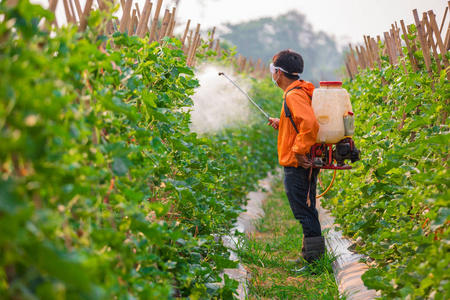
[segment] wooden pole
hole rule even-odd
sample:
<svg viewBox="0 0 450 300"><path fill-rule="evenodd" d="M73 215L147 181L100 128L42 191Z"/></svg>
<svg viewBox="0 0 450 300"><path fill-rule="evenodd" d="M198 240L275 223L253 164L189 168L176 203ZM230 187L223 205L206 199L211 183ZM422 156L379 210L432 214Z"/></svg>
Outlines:
<svg viewBox="0 0 450 300"><path fill-rule="evenodd" d="M406 29L405 24L403 20L400 20L401 26L403 33L403 35L407 49L408 53L409 60L411 64L412 68L414 72L417 72L419 68L418 67L416 63L415 58L412 52L408 35L408 33Z"/></svg>
<svg viewBox="0 0 450 300"><path fill-rule="evenodd" d="M220 53L220 39L217 39L215 50L216 54L217 52L219 56L220 55L219 51Z"/></svg>
<svg viewBox="0 0 450 300"><path fill-rule="evenodd" d="M382 69L382 65L380 57L378 52L379 50L378 44L376 42L374 38L370 38L369 36L369 41L373 50L373 54L377 63L379 71L380 70Z"/></svg>
<svg viewBox="0 0 450 300"><path fill-rule="evenodd" d="M216 28L217 27L213 27L213 29L211 33L209 46L208 49L212 49L213 47L214 40L214 36Z"/></svg>
<svg viewBox="0 0 450 300"><path fill-rule="evenodd" d="M442 34L443 26L444 28L445 21L449 8L450 7L446 7L445 10L443 18L441 23L440 30L439 29L440 34Z"/></svg>
<svg viewBox="0 0 450 300"><path fill-rule="evenodd" d="M351 51L350 58L350 59L353 70L353 72L355 75L359 73L358 70L358 66L357 62L355 58L355 54L353 49L350 43L349 45Z"/></svg>
<svg viewBox="0 0 450 300"><path fill-rule="evenodd" d="M384 32L385 41L386 49L390 64L392 65L396 65L397 63L397 59L396 55L394 55L393 41L391 39L389 32Z"/></svg>
<svg viewBox="0 0 450 300"><path fill-rule="evenodd" d="M162 24L158 34L158 40L157 38L158 43L161 43L163 37L166 36L166 33L168 26L169 21L171 17L171 14L169 10L167 9L166 8Z"/></svg>
<svg viewBox="0 0 450 300"><path fill-rule="evenodd" d="M136 10L138 18L140 19L141 18L141 14L138 3L135 3Z"/></svg>
<svg viewBox="0 0 450 300"><path fill-rule="evenodd" d="M141 38L143 38L144 37L146 32L147 26L150 16L150 14L152 9L152 5L154 5L149 1L151 0L146 0L142 13L141 17L139 20L138 26L136 30L136 34Z"/></svg>
<svg viewBox="0 0 450 300"><path fill-rule="evenodd" d="M63 0L63 3L66 16L66 19L68 23L74 23L74 21L72 16L70 12L69 5L67 0Z"/></svg>
<svg viewBox="0 0 450 300"><path fill-rule="evenodd" d="M150 43L156 40L157 25L162 4L163 0L158 0L157 6L156 8L154 17L151 25L150 32L150 36L149 41Z"/></svg>
<svg viewBox="0 0 450 300"><path fill-rule="evenodd" d="M78 21L80 17L78 15L78 20L77 19L77 11L76 13L75 8L72 0L68 0L69 5L71 13L73 20L74 23L77 23Z"/></svg>
<svg viewBox="0 0 450 300"><path fill-rule="evenodd" d="M76 9L79 17L80 20L81 18L81 16L83 13L79 0L74 0Z"/></svg>
<svg viewBox="0 0 450 300"><path fill-rule="evenodd" d="M438 27L435 16L432 10L431 9L428 13L430 21L430 26L435 35L436 39L436 42L439 48L443 62L445 68L447 73L447 77L450 82L450 64L445 54L447 52L444 46L444 44L441 37L441 33Z"/></svg>
<svg viewBox="0 0 450 300"><path fill-rule="evenodd" d="M417 9L414 9L413 12L420 44L421 44L422 51L424 58L426 69L430 78L433 78L433 73L431 67L431 59L429 49L427 46L427 42L426 38L423 33L423 29L422 24L419 19Z"/></svg>
<svg viewBox="0 0 450 300"><path fill-rule="evenodd" d="M447 28L447 31L445 36L445 40L444 44L447 50L450 49L450 21L449 24ZM450 10L450 1L448 1L448 7Z"/></svg>
<svg viewBox="0 0 450 300"><path fill-rule="evenodd" d="M190 49L189 55L188 58L188 66L194 66L194 61L195 55L200 39L200 34L197 32L196 32L192 43ZM199 24L198 25L199 27Z"/></svg>
<svg viewBox="0 0 450 300"><path fill-rule="evenodd" d="M173 37L173 32L175 27L176 21L175 22L176 11L176 7L174 7L172 8L171 19L169 21L169 26L167 32L167 36L171 38Z"/></svg>
<svg viewBox="0 0 450 300"><path fill-rule="evenodd" d="M395 43L394 43L396 47L397 51L396 50L396 55L399 55L401 59L402 64L404 71L405 74L408 74L407 67L406 69L406 64L403 58L404 58L404 55L401 43L400 35L399 33L400 29L398 27L396 22L395 27L395 29L393 29L393 36Z"/></svg>
<svg viewBox="0 0 450 300"><path fill-rule="evenodd" d="M190 24L191 20L189 19L188 18L188 22L187 22L185 30L181 40L183 46L184 46L187 34L188 34Z"/></svg>
<svg viewBox="0 0 450 300"><path fill-rule="evenodd" d="M49 0L49 10L54 13L55 13L57 4L58 2L58 0ZM58 25L56 17L55 17L52 22L52 23L48 23L46 24L49 24L49 28L50 27L53 22L57 28L58 26Z"/></svg>
<svg viewBox="0 0 450 300"><path fill-rule="evenodd" d="M87 17L89 16L91 9L93 1L94 0L87 0L85 6L83 13L81 17L79 29L78 31L81 32L85 31L87 26Z"/></svg>
<svg viewBox="0 0 450 300"><path fill-rule="evenodd" d="M365 63L361 54L361 51L360 51L358 46L355 46L355 49L357 57L357 62L362 69L365 69Z"/></svg>
<svg viewBox="0 0 450 300"><path fill-rule="evenodd" d="M372 53L372 49L370 44L368 40L369 38L368 36L364 35L364 40L366 47L368 55L368 59L370 66L368 67L373 68L374 66L374 61Z"/></svg>
<svg viewBox="0 0 450 300"><path fill-rule="evenodd" d="M197 24L197 25L193 40L189 50L188 60L188 64L189 66L193 66L193 61L194 57L200 38L200 33L199 35L200 28L200 24Z"/></svg>
<svg viewBox="0 0 450 300"><path fill-rule="evenodd" d="M428 28L427 29L428 37L428 41L430 42L432 49L433 56L435 60L439 75L442 70L442 68L439 56L437 52L437 50L436 46L434 42L433 33L433 31L430 25L429 26L428 18L426 13L424 13L423 18L424 27Z"/></svg>
<svg viewBox="0 0 450 300"><path fill-rule="evenodd" d="M126 0L125 6L121 8L123 8L123 12L122 17L120 21L119 30L123 34L126 30L130 21L130 13L133 0Z"/></svg>
<svg viewBox="0 0 450 300"><path fill-rule="evenodd" d="M129 36L131 36L135 35L134 26L134 22L136 18L136 13L137 13L136 9L133 9L132 15L129 24L128 22L127 32Z"/></svg>

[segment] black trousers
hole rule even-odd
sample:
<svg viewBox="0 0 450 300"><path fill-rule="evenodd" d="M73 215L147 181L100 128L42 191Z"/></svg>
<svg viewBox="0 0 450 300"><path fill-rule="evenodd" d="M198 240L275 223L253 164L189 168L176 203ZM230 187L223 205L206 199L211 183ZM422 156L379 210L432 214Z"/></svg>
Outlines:
<svg viewBox="0 0 450 300"><path fill-rule="evenodd" d="M319 172L319 169L312 169L311 179L309 181L310 169L305 169L300 166L298 167L284 167L284 183L285 191L295 218L300 221L303 229L303 233L305 237L310 237L321 236L321 227L318 214L316 207L316 198L317 176ZM309 197L312 205L308 207L307 202L308 190L309 192Z"/></svg>

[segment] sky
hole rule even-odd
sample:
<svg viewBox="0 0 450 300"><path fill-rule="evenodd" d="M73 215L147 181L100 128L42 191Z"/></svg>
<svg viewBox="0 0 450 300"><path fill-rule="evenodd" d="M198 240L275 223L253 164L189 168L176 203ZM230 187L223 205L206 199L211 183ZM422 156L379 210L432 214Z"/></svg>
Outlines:
<svg viewBox="0 0 450 300"><path fill-rule="evenodd" d="M316 31L323 31L334 37L340 47L347 47L349 43L356 44L364 44L363 36L368 34L372 37L381 36L390 29L392 24L403 19L407 25L414 23L412 10L417 8L420 18L423 12L433 10L436 15L437 21L440 27L447 4L447 0L280 0L276 1L272 0L178 0L176 16L177 30L181 35L189 18L191 22L191 29L195 29L196 24L200 24L205 37L205 30L215 27L224 28L224 24L229 23L234 24L253 20L264 17L276 17L291 10L295 10L305 15L308 21ZM62 0L58 0L57 13L58 20L65 19ZM164 0L161 15L166 7L171 10L176 0ZM30 0L33 2L48 6L48 0ZM138 3L141 10L144 6L145 0L134 0L133 3ZM150 0L154 3L151 18L156 6L157 0ZM446 19L446 28L450 19L450 12ZM83 8L86 0L79 0ZM93 1L95 6L97 1Z"/></svg>
<svg viewBox="0 0 450 300"><path fill-rule="evenodd" d="M339 45L346 45L350 42L359 44L364 42L363 35L369 35L374 37L378 35L383 36L383 32L388 31L396 20L399 25L402 18L407 25L414 22L412 10L417 9L421 19L423 11L433 10L436 15L437 21L440 26L448 2L444 0L308 0L280 0L276 1L260 0L180 0L177 9L177 23L186 24L187 19L191 19L191 24L200 24L203 29L221 26L226 23L238 23L245 22L263 17L275 17L291 10L295 10L305 15L316 31L323 31L334 36ZM450 13L446 19L446 27L450 19ZM171 5L171 0L165 0L166 5Z"/></svg>

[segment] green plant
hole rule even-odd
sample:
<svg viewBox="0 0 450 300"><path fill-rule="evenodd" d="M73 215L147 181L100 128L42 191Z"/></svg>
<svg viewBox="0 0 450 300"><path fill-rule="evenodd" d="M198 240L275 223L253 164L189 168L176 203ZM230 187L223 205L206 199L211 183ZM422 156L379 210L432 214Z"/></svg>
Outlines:
<svg viewBox="0 0 450 300"><path fill-rule="evenodd" d="M165 39L161 44L115 32L110 39L99 34L97 25L107 22L100 13L92 12L87 32L78 33L78 27L53 28L52 35L38 23L43 18L50 20L54 17L39 6L20 0L16 6L7 6L5 2L0 3L0 67L0 128L1 132L0 155L1 161L0 198L0 295L12 299L57 299L74 298L103 299L120 298L164 299L189 297L193 299L231 298L238 284L226 276L222 280L218 273L224 268L234 267L237 262L230 261L227 249L215 237L228 232L239 212L247 194L275 163L265 161L268 144L250 148L250 138L269 138L269 128L249 125L239 133L230 131L221 135L201 137L189 130L190 114L184 108L192 105L190 97L198 83L191 68L187 67L178 39Z"/></svg>
<svg viewBox="0 0 450 300"><path fill-rule="evenodd" d="M450 111L448 103L450 87L445 71L431 79L424 69L414 73L408 60L404 60L408 73L406 74L401 66L397 67L387 63L387 57L383 57L383 69L361 70L354 80L345 82L345 86L352 98L356 119L355 141L362 152L362 160L352 171L346 172L338 178L336 186L325 202L330 206L346 234L364 240L364 246L356 248L373 259L370 270L363 275L364 284L372 289L381 290L383 299L409 298L414 299L449 299L450 231L450 178L448 161L450 146L449 119L443 120ZM422 51L419 47L416 56L421 57ZM382 77L387 82L383 86Z"/></svg>

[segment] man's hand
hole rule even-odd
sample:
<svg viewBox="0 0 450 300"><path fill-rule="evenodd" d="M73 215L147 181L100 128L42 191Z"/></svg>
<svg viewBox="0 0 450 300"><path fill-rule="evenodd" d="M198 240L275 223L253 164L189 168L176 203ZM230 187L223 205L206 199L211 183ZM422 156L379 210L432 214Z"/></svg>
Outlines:
<svg viewBox="0 0 450 300"><path fill-rule="evenodd" d="M280 119L276 118L269 118L269 122L268 125L273 127L273 128L277 130L279 129L279 125Z"/></svg>
<svg viewBox="0 0 450 300"><path fill-rule="evenodd" d="M302 168L307 169L311 167L312 165L312 164L309 158L305 155L295 154L295 156L298 162Z"/></svg>

